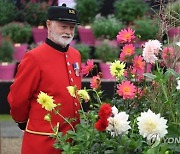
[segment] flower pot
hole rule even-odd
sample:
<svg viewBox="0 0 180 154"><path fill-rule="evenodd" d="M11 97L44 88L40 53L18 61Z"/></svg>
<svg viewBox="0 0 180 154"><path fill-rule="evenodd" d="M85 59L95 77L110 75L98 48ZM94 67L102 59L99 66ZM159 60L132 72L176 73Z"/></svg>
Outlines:
<svg viewBox="0 0 180 154"><path fill-rule="evenodd" d="M100 65L100 67L102 74L102 78L107 79L114 79L116 78L112 76L110 72L110 64L106 63L102 63L98 64Z"/></svg>
<svg viewBox="0 0 180 154"><path fill-rule="evenodd" d="M28 46L27 44L14 44L15 52L14 51L13 56L14 60L19 61L21 61L25 54L27 50Z"/></svg>
<svg viewBox="0 0 180 154"><path fill-rule="evenodd" d="M151 63L147 63L145 72L148 73L150 73L152 71L153 65Z"/></svg>
<svg viewBox="0 0 180 154"><path fill-rule="evenodd" d="M175 28L170 28L168 31L168 35L171 39L172 38L180 36L180 27L173 27Z"/></svg>
<svg viewBox="0 0 180 154"><path fill-rule="evenodd" d="M32 32L35 45L36 44L37 44L41 43L45 41L47 37L47 28L45 28L41 26L37 27L32 28Z"/></svg>
<svg viewBox="0 0 180 154"><path fill-rule="evenodd" d="M9 63L3 62L5 63L0 63L0 80L12 80L14 77L15 70L16 64L14 63Z"/></svg>

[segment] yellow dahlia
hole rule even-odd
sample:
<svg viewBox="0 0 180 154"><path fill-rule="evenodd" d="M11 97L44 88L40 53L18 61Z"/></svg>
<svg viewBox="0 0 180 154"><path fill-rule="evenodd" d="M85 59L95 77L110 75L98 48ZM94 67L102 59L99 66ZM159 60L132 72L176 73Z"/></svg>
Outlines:
<svg viewBox="0 0 180 154"><path fill-rule="evenodd" d="M117 78L120 78L124 73L125 64L122 62L122 64L119 60L115 60L115 62L111 63L110 68L111 75Z"/></svg>
<svg viewBox="0 0 180 154"><path fill-rule="evenodd" d="M86 102L90 100L90 97L87 91L88 90L82 89L84 90L78 90L78 92L77 92L80 98L85 100Z"/></svg>
<svg viewBox="0 0 180 154"><path fill-rule="evenodd" d="M68 86L67 88L69 93L72 97L76 98L76 87L74 86Z"/></svg>
<svg viewBox="0 0 180 154"><path fill-rule="evenodd" d="M42 105L42 108L44 108L48 111L52 111L56 106L56 104L54 104L54 100L52 96L46 95L48 94L41 91L38 96L37 101L38 103Z"/></svg>

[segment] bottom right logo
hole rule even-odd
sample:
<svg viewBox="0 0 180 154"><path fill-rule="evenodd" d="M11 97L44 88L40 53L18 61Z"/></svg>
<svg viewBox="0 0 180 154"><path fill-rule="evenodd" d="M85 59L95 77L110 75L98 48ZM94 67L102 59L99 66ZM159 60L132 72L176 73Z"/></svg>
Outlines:
<svg viewBox="0 0 180 154"><path fill-rule="evenodd" d="M158 133L153 133L155 134L149 134L147 137L147 144L153 147L155 147L159 145L160 141L164 142L162 143L174 144L175 143L176 144L180 144L180 137L163 137L161 140L160 137Z"/></svg>
<svg viewBox="0 0 180 154"><path fill-rule="evenodd" d="M155 134L149 134L147 137L147 144L153 147L154 147L158 146L160 142L160 138L158 133L153 133Z"/></svg>

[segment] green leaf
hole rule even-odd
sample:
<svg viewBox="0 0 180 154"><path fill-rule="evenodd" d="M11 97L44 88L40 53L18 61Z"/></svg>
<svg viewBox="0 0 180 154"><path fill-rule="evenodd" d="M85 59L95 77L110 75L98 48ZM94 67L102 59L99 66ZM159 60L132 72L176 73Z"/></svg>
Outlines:
<svg viewBox="0 0 180 154"><path fill-rule="evenodd" d="M156 77L157 76L151 73L144 73L144 76L148 77L150 79L154 80Z"/></svg>

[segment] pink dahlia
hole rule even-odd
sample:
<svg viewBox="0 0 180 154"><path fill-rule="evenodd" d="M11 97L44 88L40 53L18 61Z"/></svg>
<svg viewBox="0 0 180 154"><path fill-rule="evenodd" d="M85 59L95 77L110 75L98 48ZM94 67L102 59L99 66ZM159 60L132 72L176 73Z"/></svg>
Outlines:
<svg viewBox="0 0 180 154"><path fill-rule="evenodd" d="M87 61L85 66L82 66L82 68L81 73L86 76L88 76L90 71L92 71L92 70L94 67L94 61L89 59L87 60L89 61Z"/></svg>
<svg viewBox="0 0 180 154"><path fill-rule="evenodd" d="M95 76L94 75L90 83L90 87L93 89L98 89L101 83L101 80L99 75Z"/></svg>
<svg viewBox="0 0 180 154"><path fill-rule="evenodd" d="M120 31L118 35L116 36L117 38L117 42L120 43L124 43L131 42L135 37L134 33L136 32L130 28L127 29L124 29Z"/></svg>
<svg viewBox="0 0 180 154"><path fill-rule="evenodd" d="M133 67L137 70L141 70L141 71L145 69L145 62L143 61L143 57L141 56L135 56L133 60Z"/></svg>
<svg viewBox="0 0 180 154"><path fill-rule="evenodd" d="M162 56L163 60L169 60L173 58L174 58L175 54L174 52L174 48L172 47L168 47L164 48L162 52Z"/></svg>
<svg viewBox="0 0 180 154"><path fill-rule="evenodd" d="M122 83L117 86L117 90L118 88L117 93L121 96L123 96L123 99L133 99L135 96L136 90L136 86L134 86L134 84L129 81L123 81Z"/></svg>
<svg viewBox="0 0 180 154"><path fill-rule="evenodd" d="M123 48L121 53L120 56L120 60L123 61L128 57L134 54L135 52L135 46L134 48L133 44L126 44Z"/></svg>

